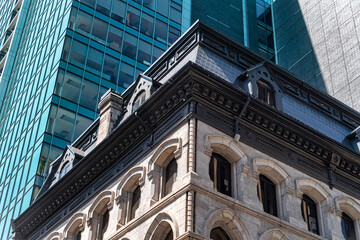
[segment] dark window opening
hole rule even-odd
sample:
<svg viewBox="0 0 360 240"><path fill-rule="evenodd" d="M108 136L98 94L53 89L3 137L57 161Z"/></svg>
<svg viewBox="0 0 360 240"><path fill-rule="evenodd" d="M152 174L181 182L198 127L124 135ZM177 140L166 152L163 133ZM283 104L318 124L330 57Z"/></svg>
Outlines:
<svg viewBox="0 0 360 240"><path fill-rule="evenodd" d="M104 239L104 235L107 230L109 221L109 210L106 210L106 212L101 217L100 232L99 239L102 240Z"/></svg>
<svg viewBox="0 0 360 240"><path fill-rule="evenodd" d="M173 240L173 232L171 229L167 235L166 234L165 240Z"/></svg>
<svg viewBox="0 0 360 240"><path fill-rule="evenodd" d="M176 178L177 172L177 165L176 160L177 159L173 158L166 167L165 172L164 192L163 196L165 196L170 193L172 192L173 183L174 183Z"/></svg>
<svg viewBox="0 0 360 240"><path fill-rule="evenodd" d="M272 86L269 84L263 81L259 81L257 82L258 92L258 98L262 101L266 103L271 106L275 106L275 93Z"/></svg>
<svg viewBox="0 0 360 240"><path fill-rule="evenodd" d="M354 222L346 213L342 213L341 224L342 232L345 239L346 240L356 240L355 230L354 226Z"/></svg>
<svg viewBox="0 0 360 240"><path fill-rule="evenodd" d="M141 194L141 190L139 184L135 189L132 194L131 205L130 220L131 220L136 217L135 216L136 212L139 207Z"/></svg>
<svg viewBox="0 0 360 240"><path fill-rule="evenodd" d="M316 234L319 234L318 219L317 215L317 211L316 204L311 198L304 194L302 200L301 206L302 214L303 218L306 223L308 227L308 230Z"/></svg>
<svg viewBox="0 0 360 240"><path fill-rule="evenodd" d="M212 228L210 235L210 239L215 240L230 240L230 238L227 234L222 228L218 227L213 229Z"/></svg>
<svg viewBox="0 0 360 240"><path fill-rule="evenodd" d="M76 240L81 240L81 231L79 231L76 236Z"/></svg>
<svg viewBox="0 0 360 240"><path fill-rule="evenodd" d="M258 187L257 188L258 196L260 201L263 205L263 211L277 217L277 211L276 190L276 186L270 179L265 176L261 174L259 177Z"/></svg>
<svg viewBox="0 0 360 240"><path fill-rule="evenodd" d="M220 155L214 153L211 158L210 163L209 170L209 174L211 179L214 183L214 189L218 191L229 196L231 196L231 164L224 158Z"/></svg>

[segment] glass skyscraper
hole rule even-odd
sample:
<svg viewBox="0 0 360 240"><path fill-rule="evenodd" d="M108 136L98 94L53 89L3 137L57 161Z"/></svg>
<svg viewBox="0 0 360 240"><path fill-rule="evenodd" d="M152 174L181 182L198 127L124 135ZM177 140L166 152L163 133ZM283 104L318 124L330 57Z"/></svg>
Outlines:
<svg viewBox="0 0 360 240"><path fill-rule="evenodd" d="M60 155L63 149L80 135L98 115L97 104L101 96L110 88L122 92L182 34L197 19L221 31L230 38L247 46L274 61L274 47L271 18L271 6L267 0L248 1L190 0L30 0L2 0L0 10L0 70L1 74L0 91L0 239L8 239L11 235L10 222L25 210L37 194L47 173L50 163Z"/></svg>

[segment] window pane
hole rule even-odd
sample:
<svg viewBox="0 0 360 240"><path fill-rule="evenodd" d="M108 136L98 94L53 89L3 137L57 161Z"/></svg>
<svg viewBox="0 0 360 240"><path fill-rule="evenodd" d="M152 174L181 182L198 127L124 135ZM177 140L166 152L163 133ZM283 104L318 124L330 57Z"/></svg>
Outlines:
<svg viewBox="0 0 360 240"><path fill-rule="evenodd" d="M143 5L151 9L154 9L154 5L155 1L153 0L143 0Z"/></svg>
<svg viewBox="0 0 360 240"><path fill-rule="evenodd" d="M179 37L181 33L180 30L177 29L170 26L169 29L169 33L168 42L170 43L174 43Z"/></svg>
<svg viewBox="0 0 360 240"><path fill-rule="evenodd" d="M85 4L94 8L95 6L95 0L81 0L81 2Z"/></svg>
<svg viewBox="0 0 360 240"><path fill-rule="evenodd" d="M140 28L141 33L145 34L151 37L153 36L153 24L154 20L153 17L152 17L148 15L143 13L141 23L141 30Z"/></svg>
<svg viewBox="0 0 360 240"><path fill-rule="evenodd" d="M97 101L98 85L84 79L83 82L80 100L80 105L81 105L90 109L95 110L97 105Z"/></svg>
<svg viewBox="0 0 360 240"><path fill-rule="evenodd" d="M87 65L87 68L85 69L89 70L94 73L100 75L102 63L103 63L103 53L99 51L92 48L89 48L89 53L86 65Z"/></svg>
<svg viewBox="0 0 360 240"><path fill-rule="evenodd" d="M114 0L113 3L113 7L111 17L116 20L123 23L124 22L125 12L126 4L121 1L117 0Z"/></svg>
<svg viewBox="0 0 360 240"><path fill-rule="evenodd" d="M169 0L157 0L157 12L158 12L165 16L168 16Z"/></svg>
<svg viewBox="0 0 360 240"><path fill-rule="evenodd" d="M127 64L122 62L121 65L119 79L120 80L119 84L120 86L120 83L123 83L123 86L126 87L127 87L133 82L134 78L134 68L131 66Z"/></svg>
<svg viewBox="0 0 360 240"><path fill-rule="evenodd" d="M151 45L149 43L143 42L145 41L140 40L138 52L138 55L137 60L142 63L149 66L151 62L151 57L150 52L151 54Z"/></svg>
<svg viewBox="0 0 360 240"><path fill-rule="evenodd" d="M140 17L140 11L134 8L129 6L127 13L127 19L126 24L131 27L135 29L138 29L139 27Z"/></svg>
<svg viewBox="0 0 360 240"><path fill-rule="evenodd" d="M109 15L110 13L111 0L99 0L101 1L97 1L96 10L106 15Z"/></svg>
<svg viewBox="0 0 360 240"><path fill-rule="evenodd" d="M67 37L65 39L63 51L61 59L64 59L62 60L67 61L67 58L69 53L71 40Z"/></svg>
<svg viewBox="0 0 360 240"><path fill-rule="evenodd" d="M134 191L133 190L131 205L131 209L130 220L134 218L136 213L136 211L138 208L140 203L141 191L139 184Z"/></svg>
<svg viewBox="0 0 360 240"><path fill-rule="evenodd" d="M75 128L73 140L77 139L90 125L93 121L93 120L87 118L80 115L77 115L75 123Z"/></svg>
<svg viewBox="0 0 360 240"><path fill-rule="evenodd" d="M110 26L109 32L108 34L108 38L107 43L108 41L108 46L109 46L113 49L117 51L120 51L121 47L122 35L122 31L116 27Z"/></svg>
<svg viewBox="0 0 360 240"><path fill-rule="evenodd" d="M154 46L153 49L153 62L154 62L161 56L164 51Z"/></svg>
<svg viewBox="0 0 360 240"><path fill-rule="evenodd" d="M60 69L59 68L58 74L55 85L55 89L54 94L59 95L60 95L60 91L62 87L64 75L64 70Z"/></svg>
<svg viewBox="0 0 360 240"><path fill-rule="evenodd" d="M107 55L106 55L104 63L103 75L103 79L104 78L116 84L117 84L117 79L119 67L119 60L116 59Z"/></svg>
<svg viewBox="0 0 360 240"><path fill-rule="evenodd" d="M123 49L122 53L125 55L134 59L136 59L136 52L137 38L131 35L127 34L125 34L125 37L123 45Z"/></svg>
<svg viewBox="0 0 360 240"><path fill-rule="evenodd" d="M74 25L77 14L77 12L78 12L76 8L72 8L71 11L69 23L68 28L73 29L74 29Z"/></svg>
<svg viewBox="0 0 360 240"><path fill-rule="evenodd" d="M77 63L82 66L84 65L86 57L87 47L86 45L74 40L73 40L71 49L70 58L70 62L73 63Z"/></svg>
<svg viewBox="0 0 360 240"><path fill-rule="evenodd" d="M177 170L177 164L175 158L171 160L167 166L165 172L165 183L164 196L172 192L172 188L173 184L175 181Z"/></svg>
<svg viewBox="0 0 360 240"><path fill-rule="evenodd" d="M54 126L54 135L58 137L62 138L68 141L71 141L71 137L74 125L75 119L75 114L69 111L62 108L58 109L57 117L55 121L56 123Z"/></svg>
<svg viewBox="0 0 360 240"><path fill-rule="evenodd" d="M276 185L269 179L265 176L260 174L259 178L258 195L260 201L263 205L263 208L264 212L268 213L274 216L277 216L276 187Z"/></svg>
<svg viewBox="0 0 360 240"><path fill-rule="evenodd" d="M100 20L96 18L95 17L92 32L92 34L96 39L105 44L107 32L108 24L103 21Z"/></svg>
<svg viewBox="0 0 360 240"><path fill-rule="evenodd" d="M171 2L170 13L170 18L174 21L178 23L181 23L181 5L178 4L174 2Z"/></svg>
<svg viewBox="0 0 360 240"><path fill-rule="evenodd" d="M86 35L88 35L89 34L91 29L92 17L88 14L84 12L80 11L79 10L76 21L76 25L75 30Z"/></svg>
<svg viewBox="0 0 360 240"><path fill-rule="evenodd" d="M166 43L167 27L167 25L163 22L159 20L156 20L155 35L155 39L161 42Z"/></svg>
<svg viewBox="0 0 360 240"><path fill-rule="evenodd" d="M80 92L81 82L81 78L75 75L68 72L65 74L64 81L61 93L61 97L71 101L77 103L79 98Z"/></svg>

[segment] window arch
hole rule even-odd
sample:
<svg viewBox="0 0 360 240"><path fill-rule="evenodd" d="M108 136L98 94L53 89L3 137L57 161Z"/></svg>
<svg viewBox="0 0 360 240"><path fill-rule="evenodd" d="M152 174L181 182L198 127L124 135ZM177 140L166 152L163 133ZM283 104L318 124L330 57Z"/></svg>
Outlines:
<svg viewBox="0 0 360 240"><path fill-rule="evenodd" d="M264 175L260 174L259 177L258 185L257 190L259 201L262 203L264 212L265 212L277 217L278 216L276 190L276 185L268 178Z"/></svg>
<svg viewBox="0 0 360 240"><path fill-rule="evenodd" d="M275 107L275 92L273 86L269 83L261 79L257 81L257 95L260 100L269 105Z"/></svg>
<svg viewBox="0 0 360 240"><path fill-rule="evenodd" d="M208 156L208 160L207 165L210 166L211 156L215 153L219 154L228 161L231 165L231 176L232 180L231 185L231 196L238 199L242 198L241 194L240 194L242 190L238 191L238 185L236 177L240 176L240 169L244 170L248 169L247 162L247 157L237 143L231 138L225 135L224 136L218 135L207 135L205 138L204 150L204 154ZM198 166L196 170L199 175L209 179L210 181L209 169L202 166ZM197 160L197 164L201 163Z"/></svg>
<svg viewBox="0 0 360 240"><path fill-rule="evenodd" d="M360 206L358 202L351 198L347 197L337 197L335 200L336 207L337 211L337 215L341 218L339 224L341 224L341 229L343 233L345 239L350 239L350 240L359 238L360 234L359 232L360 218ZM347 223L348 227L346 229L345 223ZM345 237L344 231L348 233L346 235ZM349 238L345 238L348 236L349 234ZM353 226L353 230L351 229Z"/></svg>
<svg viewBox="0 0 360 240"><path fill-rule="evenodd" d="M296 182L297 195L301 202L299 206L304 220L307 225L307 229L319 235L324 235L325 231L324 229L328 229L329 227L326 221L324 222L322 221L323 215L328 214L329 209L332 208L331 203L331 197L329 193L321 185L321 184L312 179L309 178L305 179L297 179ZM316 216L316 219L313 218Z"/></svg>
<svg viewBox="0 0 360 240"><path fill-rule="evenodd" d="M232 209L227 208L225 209L219 209L211 213L208 218L204 222L204 226L200 229L205 232L201 233L208 238L210 238L211 232L214 229L218 227L225 231L228 236L230 240L248 240L252 239L244 223Z"/></svg>
<svg viewBox="0 0 360 240"><path fill-rule="evenodd" d="M72 240L81 240L83 230L84 230L86 215L83 213L75 213L70 219L64 229L64 235L65 239Z"/></svg>
<svg viewBox="0 0 360 240"><path fill-rule="evenodd" d="M319 235L320 234L319 227L319 221L317 213L317 207L315 201L312 200L308 195L304 194L303 194L302 198L301 207L302 216L307 225L309 231Z"/></svg>
<svg viewBox="0 0 360 240"><path fill-rule="evenodd" d="M227 233L220 227L215 227L217 228L212 229L210 233L210 239L215 240L230 240L230 239Z"/></svg>
<svg viewBox="0 0 360 240"><path fill-rule="evenodd" d="M62 236L62 234L58 232L54 232L50 234L46 239L47 240L58 240L63 239Z"/></svg>
<svg viewBox="0 0 360 240"><path fill-rule="evenodd" d="M145 167L137 166L130 169L124 176L120 182L117 188L117 193L116 202L119 206L119 211L118 227L120 227L126 223L126 221L130 221L136 217L137 211L140 205L141 197L141 188L144 183Z"/></svg>
<svg viewBox="0 0 360 240"><path fill-rule="evenodd" d="M231 188L232 190L231 182L232 184L231 169L231 163L229 162L223 157L219 154L215 153L213 153L209 164L209 171L210 179L213 181L214 185L214 189L220 192L229 196L231 196L232 193Z"/></svg>
<svg viewBox="0 0 360 240"><path fill-rule="evenodd" d="M263 209L264 211L280 218L286 218L285 213L282 208L283 195L285 191L285 187L289 187L291 178L287 172L278 164L272 160L261 158L257 158L253 160L253 177L257 180L258 186L257 185L258 191L258 197L264 197L265 189L263 191L259 191L261 186L261 182L273 183L273 186L272 194L269 193L265 195L271 198L262 199L258 198L263 205ZM272 211L266 207L264 208L264 202L267 202L269 199L274 206L270 208L274 210ZM269 178L265 181L264 177ZM268 187L264 187L268 190L270 190ZM265 184L265 185L270 187L269 184ZM259 177L262 175L263 177ZM268 211L264 209L268 209Z"/></svg>
<svg viewBox="0 0 360 240"><path fill-rule="evenodd" d="M90 207L87 222L90 226L91 238L89 239L93 239L102 240L108 228L110 216L109 215L111 210L113 206L114 196L114 192L110 191L104 191L99 194Z"/></svg>
<svg viewBox="0 0 360 240"><path fill-rule="evenodd" d="M178 168L177 167L177 161L181 158L182 144L181 146L182 141L181 138L175 138L164 141L156 150L150 159L148 165L148 170L147 175L151 183L151 205L158 201L160 197L164 197L171 192L176 180Z"/></svg>
<svg viewBox="0 0 360 240"><path fill-rule="evenodd" d="M289 240L289 238L279 229L272 229L265 232L260 236L259 240Z"/></svg>
<svg viewBox="0 0 360 240"><path fill-rule="evenodd" d="M172 218L166 213L162 212L157 215L151 224L144 238L144 240L157 240L159 239L172 240L177 238L179 234L178 231L178 226L175 220Z"/></svg>

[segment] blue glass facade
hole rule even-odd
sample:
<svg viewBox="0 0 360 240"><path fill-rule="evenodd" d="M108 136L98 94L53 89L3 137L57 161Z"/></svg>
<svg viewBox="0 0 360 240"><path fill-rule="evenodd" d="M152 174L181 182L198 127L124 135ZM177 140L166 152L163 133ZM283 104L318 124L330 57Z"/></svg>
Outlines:
<svg viewBox="0 0 360 240"><path fill-rule="evenodd" d="M4 96L0 117L0 207L1 211L0 224L0 239L8 239L11 234L10 219L15 218L25 210L37 194L51 162L61 153L63 148L77 138L91 123L98 115L97 104L101 95L110 88L122 91L131 84L139 73L143 71L162 54L164 50L180 36L182 16L182 2L177 0L111 1L90 1L55 0L49 1L33 0L27 12L26 22L23 29ZM5 4L12 4L9 0Z"/></svg>

